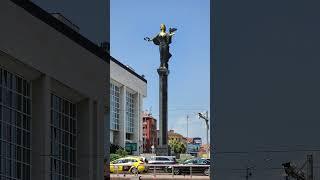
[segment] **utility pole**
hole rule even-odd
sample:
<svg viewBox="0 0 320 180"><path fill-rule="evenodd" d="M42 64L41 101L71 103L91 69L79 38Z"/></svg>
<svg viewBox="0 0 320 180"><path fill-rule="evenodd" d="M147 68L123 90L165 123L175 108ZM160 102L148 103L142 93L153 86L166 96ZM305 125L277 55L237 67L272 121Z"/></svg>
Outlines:
<svg viewBox="0 0 320 180"><path fill-rule="evenodd" d="M310 153L308 156L307 154L307 179L305 180L313 180L313 157Z"/></svg>
<svg viewBox="0 0 320 180"><path fill-rule="evenodd" d="M209 150L208 151L209 143L208 137L209 131L209 124L208 111L204 112L206 113L198 113L199 117L199 118L204 119L206 124L206 128L207 132L206 131L207 146L208 146L206 150L207 151L207 155L209 158L209 152L208 154Z"/></svg>
<svg viewBox="0 0 320 180"><path fill-rule="evenodd" d="M186 152L189 153L188 148L188 128L189 120L189 116L187 114L187 139Z"/></svg>
<svg viewBox="0 0 320 180"><path fill-rule="evenodd" d="M189 116L187 114L187 139L188 137L188 128L189 120Z"/></svg>

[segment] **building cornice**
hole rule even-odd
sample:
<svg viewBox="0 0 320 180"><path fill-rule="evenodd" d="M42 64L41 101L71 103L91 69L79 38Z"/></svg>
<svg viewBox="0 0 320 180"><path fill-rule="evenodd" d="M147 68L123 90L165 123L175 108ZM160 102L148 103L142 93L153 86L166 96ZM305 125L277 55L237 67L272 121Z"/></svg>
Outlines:
<svg viewBox="0 0 320 180"><path fill-rule="evenodd" d="M98 57L103 60L109 63L110 58L110 54L100 47L74 30L70 27L59 20L29 0L10 0L14 3L25 10L33 16L45 23L73 41Z"/></svg>

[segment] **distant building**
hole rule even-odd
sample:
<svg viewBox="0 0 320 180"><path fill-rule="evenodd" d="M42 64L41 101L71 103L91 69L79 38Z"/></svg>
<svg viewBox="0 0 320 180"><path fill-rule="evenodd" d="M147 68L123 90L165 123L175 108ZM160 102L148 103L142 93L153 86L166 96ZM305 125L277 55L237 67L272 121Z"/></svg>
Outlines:
<svg viewBox="0 0 320 180"><path fill-rule="evenodd" d="M157 141L157 120L149 114L145 113L144 112L143 119L143 152L146 153L152 153L152 145L156 148L158 144Z"/></svg>
<svg viewBox="0 0 320 180"><path fill-rule="evenodd" d="M210 144L202 144L200 147L198 154L198 157L209 158L210 158ZM207 152L208 149L208 154Z"/></svg>
<svg viewBox="0 0 320 180"><path fill-rule="evenodd" d="M196 137L192 138L188 138L187 151L187 152L191 154L191 155L198 156L198 154L200 150L202 143L202 139L199 137Z"/></svg>
<svg viewBox="0 0 320 180"><path fill-rule="evenodd" d="M109 129L106 131L110 131L110 139L111 144L117 145L126 148L134 154L139 154L143 152L143 146L142 123L142 116L143 100L147 95L147 82L142 76L137 74L132 68L127 66L123 64L111 56L110 67L110 130Z"/></svg>
<svg viewBox="0 0 320 180"><path fill-rule="evenodd" d="M202 139L199 137L194 137L193 139L193 143L196 144L200 144L201 146L202 142Z"/></svg>
<svg viewBox="0 0 320 180"><path fill-rule="evenodd" d="M170 144L170 141L176 141L181 142L185 144L187 143L187 139L182 135L178 133L174 132L174 130L169 130L168 133L168 139Z"/></svg>

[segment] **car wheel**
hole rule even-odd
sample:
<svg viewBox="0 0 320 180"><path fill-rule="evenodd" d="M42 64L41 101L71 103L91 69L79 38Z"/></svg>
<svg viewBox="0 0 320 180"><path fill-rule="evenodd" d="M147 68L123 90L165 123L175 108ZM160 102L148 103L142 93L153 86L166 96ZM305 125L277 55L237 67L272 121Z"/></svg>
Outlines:
<svg viewBox="0 0 320 180"><path fill-rule="evenodd" d="M138 169L134 167L131 169L131 173L136 174L138 173Z"/></svg>
<svg viewBox="0 0 320 180"><path fill-rule="evenodd" d="M180 170L177 168L175 169L174 170L174 175L179 175L180 174Z"/></svg>
<svg viewBox="0 0 320 180"><path fill-rule="evenodd" d="M210 172L210 169L208 168L204 170L203 174L207 176L209 176Z"/></svg>
<svg viewBox="0 0 320 180"><path fill-rule="evenodd" d="M166 168L166 172L168 173L172 173L172 168Z"/></svg>

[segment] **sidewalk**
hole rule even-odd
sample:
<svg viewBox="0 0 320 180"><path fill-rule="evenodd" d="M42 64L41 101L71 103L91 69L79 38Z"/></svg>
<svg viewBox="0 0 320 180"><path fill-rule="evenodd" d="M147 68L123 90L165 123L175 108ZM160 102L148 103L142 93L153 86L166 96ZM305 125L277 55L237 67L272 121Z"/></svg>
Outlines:
<svg viewBox="0 0 320 180"><path fill-rule="evenodd" d="M207 176L192 176L192 179L189 175L187 176L179 175L175 175L173 178L172 175L158 175L155 177L152 175L141 175L137 176L133 175L126 175L125 177L122 175L117 176L112 174L110 179L113 180L139 180L139 176L141 180L153 180L157 179L162 180L169 180L173 179L178 180L195 179L200 180L208 180L211 178Z"/></svg>

